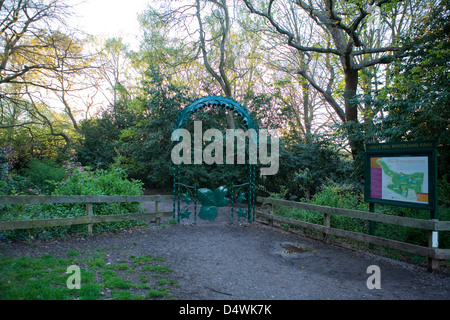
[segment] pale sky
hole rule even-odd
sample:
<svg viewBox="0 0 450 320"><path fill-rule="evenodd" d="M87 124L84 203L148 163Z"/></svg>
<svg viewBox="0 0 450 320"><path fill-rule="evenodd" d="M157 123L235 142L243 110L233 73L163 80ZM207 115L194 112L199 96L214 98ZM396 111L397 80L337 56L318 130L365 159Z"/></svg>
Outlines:
<svg viewBox="0 0 450 320"><path fill-rule="evenodd" d="M136 37L140 35L139 28L139 24L137 20L137 15L143 11L152 0L75 0L71 0L72 3L82 3L75 7L76 15L72 20L74 25L92 35L109 37L118 36L122 36L127 44L137 45Z"/></svg>

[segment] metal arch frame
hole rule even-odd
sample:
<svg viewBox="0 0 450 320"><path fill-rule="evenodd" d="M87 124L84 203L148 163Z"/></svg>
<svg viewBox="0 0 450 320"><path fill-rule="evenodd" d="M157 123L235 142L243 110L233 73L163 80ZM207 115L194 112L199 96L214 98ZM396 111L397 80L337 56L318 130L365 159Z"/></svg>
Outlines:
<svg viewBox="0 0 450 320"><path fill-rule="evenodd" d="M221 96L208 96L196 100L182 110L180 112L174 126L174 130L183 128L193 113L208 106L213 107L220 107L234 112L241 117L246 129L253 129L259 131L247 109L235 101L229 98ZM235 202L242 207L241 201L235 201L236 192L241 188L248 184L248 205L247 214L248 222L253 222L255 217L256 190L255 179L256 165L249 163L249 182L238 185L233 185L231 192L231 214L230 221L234 220ZM181 165L174 165L174 189L173 212L173 219L179 221L184 212L180 212L181 206L180 204L183 200L183 196L181 193L181 186L193 189L197 192L198 186L188 186L181 183L180 171ZM197 217L197 195L195 195L194 206L195 210L194 223L196 223ZM188 217L191 212L189 210Z"/></svg>
<svg viewBox="0 0 450 320"><path fill-rule="evenodd" d="M175 124L175 129L179 129L184 128L185 123L190 117L193 113L207 106L216 106L221 107L225 109L233 111L239 115L243 120L245 126L249 129L253 129L257 130L257 128L247 109L243 107L233 100L232 99L220 96L210 96L202 98L195 101L181 111Z"/></svg>

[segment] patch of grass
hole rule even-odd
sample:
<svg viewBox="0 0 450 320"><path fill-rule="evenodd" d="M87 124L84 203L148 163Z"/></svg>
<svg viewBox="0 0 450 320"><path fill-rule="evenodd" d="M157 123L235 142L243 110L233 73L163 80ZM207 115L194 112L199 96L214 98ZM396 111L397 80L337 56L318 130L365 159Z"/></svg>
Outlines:
<svg viewBox="0 0 450 320"><path fill-rule="evenodd" d="M38 258L26 257L16 258L0 256L0 300L22 300L39 299L46 300L50 299L57 300L65 300L75 298L75 293L67 288L66 281L68 276L66 273L67 267L72 264L71 260L56 258L50 255L43 255ZM88 276L86 280L90 280Z"/></svg>
<svg viewBox="0 0 450 320"><path fill-rule="evenodd" d="M167 285L168 281L169 280L163 279L162 280L158 280L157 283L162 286Z"/></svg>
<svg viewBox="0 0 450 320"><path fill-rule="evenodd" d="M133 294L129 291L116 290L112 292L112 296L114 300L143 300L145 297L138 295Z"/></svg>
<svg viewBox="0 0 450 320"><path fill-rule="evenodd" d="M91 281L91 282L86 283L81 285L81 287L78 293L83 300L98 300L101 295L103 287L101 284L95 283Z"/></svg>
<svg viewBox="0 0 450 320"><path fill-rule="evenodd" d="M107 275L103 274L103 278L102 279L104 283L104 285L108 288L127 289L131 288L131 283L125 280L124 280L119 276L115 274L113 275Z"/></svg>
<svg viewBox="0 0 450 320"><path fill-rule="evenodd" d="M112 265L111 268L119 270L127 270L131 267L127 264L118 264L116 265Z"/></svg>
<svg viewBox="0 0 450 320"><path fill-rule="evenodd" d="M127 259L122 259L115 265L107 254L108 249L97 250L82 259L80 252L72 249L66 253L67 259L56 258L48 254L38 257L14 257L0 256L0 300L95 300L106 299L127 300L160 299L172 298L175 296L169 292L178 285L173 280L164 278L172 270L160 264L164 259L150 255L142 256L131 256ZM81 282L80 289L68 289L67 280L73 274L67 273L67 268L72 265L80 266L80 276Z"/></svg>
<svg viewBox="0 0 450 320"><path fill-rule="evenodd" d="M143 270L148 271L156 271L162 273L167 273L171 272L171 269L168 268L163 266L157 265L155 266L146 266L142 267Z"/></svg>
<svg viewBox="0 0 450 320"><path fill-rule="evenodd" d="M69 250L67 253L68 256L72 256L72 257L80 255L80 252L79 252L75 250Z"/></svg>
<svg viewBox="0 0 450 320"><path fill-rule="evenodd" d="M150 289L147 295L148 298L163 297L168 293L166 291L162 291L155 289Z"/></svg>
<svg viewBox="0 0 450 320"><path fill-rule="evenodd" d="M92 257L88 259L88 264L92 267L97 268L95 267L104 268L106 267L106 263L101 253L95 253Z"/></svg>

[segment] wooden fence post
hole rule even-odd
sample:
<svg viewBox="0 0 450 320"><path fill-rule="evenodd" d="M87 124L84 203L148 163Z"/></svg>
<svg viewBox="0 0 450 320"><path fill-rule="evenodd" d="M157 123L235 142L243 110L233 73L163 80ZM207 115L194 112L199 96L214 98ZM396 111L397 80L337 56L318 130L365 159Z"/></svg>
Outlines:
<svg viewBox="0 0 450 320"><path fill-rule="evenodd" d="M326 242L324 243L329 244L330 238L329 240L328 228L330 228L330 214L323 213L323 225L327 228L324 230L323 237L323 242Z"/></svg>
<svg viewBox="0 0 450 320"><path fill-rule="evenodd" d="M438 240L438 232L433 230L429 230L428 233L428 247L429 247L433 249L437 249L439 247ZM428 270L429 272L433 272L434 270L438 270L440 266L440 261L435 259L429 256L428 261ZM437 219L430 219L433 221L437 221Z"/></svg>
<svg viewBox="0 0 450 320"><path fill-rule="evenodd" d="M160 209L159 211L159 206L160 202L159 201L155 201L155 211L156 215L155 222L157 226L160 226L161 217L159 215Z"/></svg>
<svg viewBox="0 0 450 320"><path fill-rule="evenodd" d="M93 204L91 203L86 203L86 216L91 217L93 216ZM91 234L93 233L93 224L88 224L88 233Z"/></svg>
<svg viewBox="0 0 450 320"><path fill-rule="evenodd" d="M270 215L273 216L274 214L274 204L272 203L270 203L271 207ZM273 219L268 219L268 225L271 227L273 227Z"/></svg>

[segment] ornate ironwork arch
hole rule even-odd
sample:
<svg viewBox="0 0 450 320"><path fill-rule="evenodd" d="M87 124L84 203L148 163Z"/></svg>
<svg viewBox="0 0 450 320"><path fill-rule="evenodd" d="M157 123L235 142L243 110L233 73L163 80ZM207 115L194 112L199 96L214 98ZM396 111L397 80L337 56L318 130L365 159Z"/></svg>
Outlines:
<svg viewBox="0 0 450 320"><path fill-rule="evenodd" d="M230 110L234 112L242 118L245 126L249 129L257 129L250 114L246 108L240 105L235 101L229 98L224 97L220 96L211 96L207 97L201 98L195 101L181 111L179 115L175 125L175 129L185 128L183 127L187 121L193 113L208 106L214 106L221 107L227 110Z"/></svg>
<svg viewBox="0 0 450 320"><path fill-rule="evenodd" d="M228 217L231 223L236 219L246 218L248 222L254 222L255 204L255 177L256 165L249 163L248 182L231 186L231 198L227 198L228 190L227 186L221 186L212 191L207 188L198 188L198 186L189 186L181 182L181 164L174 164L174 189L173 216L178 222L182 219L189 219L191 214L194 214L194 224L197 220L197 217L207 220L215 220L220 207L224 207L231 203L231 213ZM181 129L185 127L186 123L190 118L192 114L206 107L219 107L233 112L240 116L246 129L252 129L256 131L258 129L250 114L246 108L242 106L232 99L220 96L209 96L198 99L180 111L174 129ZM198 202L202 205L197 215ZM247 200L247 205L243 204Z"/></svg>

